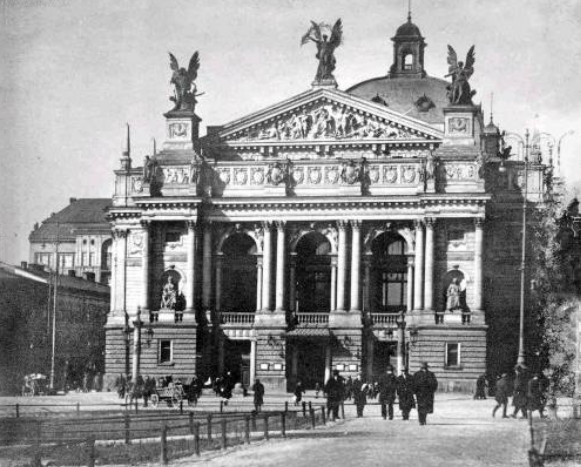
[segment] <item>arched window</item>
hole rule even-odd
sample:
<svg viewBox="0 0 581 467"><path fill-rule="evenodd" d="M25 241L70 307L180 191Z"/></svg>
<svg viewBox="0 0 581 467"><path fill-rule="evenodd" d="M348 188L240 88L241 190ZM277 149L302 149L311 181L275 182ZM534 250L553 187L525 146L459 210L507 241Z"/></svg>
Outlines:
<svg viewBox="0 0 581 467"><path fill-rule="evenodd" d="M256 256L257 250L255 241L249 236L243 233L235 233L227 238L223 244L222 251L223 255L222 272L222 280L221 311L228 312L252 312L256 311L256 283L257 279L256 260Z"/></svg>
<svg viewBox="0 0 581 467"><path fill-rule="evenodd" d="M101 270L112 270L112 239L107 239L109 240L104 241L101 248Z"/></svg>
<svg viewBox="0 0 581 467"><path fill-rule="evenodd" d="M404 52L403 61L403 70L405 71L409 71L413 69L413 54L410 52Z"/></svg>
<svg viewBox="0 0 581 467"><path fill-rule="evenodd" d="M306 235L299 240L296 249L297 295L297 305L296 310L299 312L330 312L331 272L331 246L327 238L323 235L317 232L313 232Z"/></svg>
<svg viewBox="0 0 581 467"><path fill-rule="evenodd" d="M404 239L398 234L387 232L378 236L372 243L372 259L371 282L369 285L371 312L398 312L406 309L408 280L407 273L407 245Z"/></svg>

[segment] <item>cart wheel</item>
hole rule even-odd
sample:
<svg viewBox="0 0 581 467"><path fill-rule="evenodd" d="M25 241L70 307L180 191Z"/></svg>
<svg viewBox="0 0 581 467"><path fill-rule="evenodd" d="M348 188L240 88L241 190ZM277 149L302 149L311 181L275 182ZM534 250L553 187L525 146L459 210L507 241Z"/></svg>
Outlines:
<svg viewBox="0 0 581 467"><path fill-rule="evenodd" d="M152 394L150 400L152 406L156 408L158 406L159 402L159 396L156 394Z"/></svg>
<svg viewBox="0 0 581 467"><path fill-rule="evenodd" d="M174 393L171 398L171 403L174 408L179 408L180 404L181 398L179 394Z"/></svg>

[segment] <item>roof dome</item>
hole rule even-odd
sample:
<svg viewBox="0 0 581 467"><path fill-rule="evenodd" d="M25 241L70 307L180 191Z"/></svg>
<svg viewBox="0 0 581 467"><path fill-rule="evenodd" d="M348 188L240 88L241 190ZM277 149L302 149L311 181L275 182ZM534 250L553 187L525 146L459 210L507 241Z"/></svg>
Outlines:
<svg viewBox="0 0 581 467"><path fill-rule="evenodd" d="M403 37L401 36L410 37L410 36L417 37L422 37L421 33L419 29L415 24L411 22L411 17L408 17L408 21L399 27L396 32L396 37Z"/></svg>

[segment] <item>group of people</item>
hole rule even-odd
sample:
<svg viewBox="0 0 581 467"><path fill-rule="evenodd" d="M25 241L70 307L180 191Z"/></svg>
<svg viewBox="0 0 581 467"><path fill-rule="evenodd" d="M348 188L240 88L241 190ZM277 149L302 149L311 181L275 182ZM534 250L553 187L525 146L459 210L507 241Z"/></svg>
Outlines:
<svg viewBox="0 0 581 467"><path fill-rule="evenodd" d="M420 425L426 425L428 414L433 412L434 404L434 395L438 386L437 378L429 369L428 363L424 362L414 376L410 375L407 369L403 370L401 375L396 377L392 365L388 366L385 373L381 375L376 385L366 383L362 373L358 374L355 378L346 380L340 376L339 371L334 371L332 376L325 385L323 390L327 397L327 410L329 417L333 420L339 417L339 408L343 401L352 397L357 411L357 417L362 417L368 396L376 390L379 397L379 402L383 419L394 420L394 405L397 397L403 420L409 420L410 411L417 406L419 421Z"/></svg>
<svg viewBox="0 0 581 467"><path fill-rule="evenodd" d="M203 383L195 376L189 379L184 384L180 379L174 380L171 375L163 377L156 378L148 376L144 378L140 373L135 380L128 378L124 375L120 374L115 381L115 385L117 393L120 399L124 399L128 396L133 400L142 398L144 407L147 407L152 395L155 394L157 389L168 387L175 384L181 384L184 389L186 399L190 405L196 405L198 400L202 393Z"/></svg>
<svg viewBox="0 0 581 467"><path fill-rule="evenodd" d="M547 380L538 372L531 374L527 372L526 368L516 365L514 378L510 378L508 373L502 373L497 380L495 386L495 395L496 405L493 410L492 415L494 418L499 408L503 407L502 418L508 418L507 409L509 399L512 395L512 404L514 408L511 417L516 418L520 412L523 418L527 418L527 411L533 412L538 411L541 418L545 418L544 412L547 401L546 393L547 387Z"/></svg>

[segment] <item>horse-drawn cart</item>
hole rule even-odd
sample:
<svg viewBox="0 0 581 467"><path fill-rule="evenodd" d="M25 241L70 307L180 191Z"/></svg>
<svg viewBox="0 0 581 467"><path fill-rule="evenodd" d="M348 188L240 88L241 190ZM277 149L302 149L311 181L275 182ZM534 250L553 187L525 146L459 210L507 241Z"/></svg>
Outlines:
<svg viewBox="0 0 581 467"><path fill-rule="evenodd" d="M22 395L25 397L32 397L36 395L44 394L47 392L46 385L46 381L47 377L45 375L38 373L32 373L34 374L24 375L24 384L22 388Z"/></svg>
<svg viewBox="0 0 581 467"><path fill-rule="evenodd" d="M154 393L151 395L150 399L153 406L157 407L160 401L165 401L169 406L177 408L185 397L186 396L183 385L180 383L169 383L167 387L156 388Z"/></svg>

